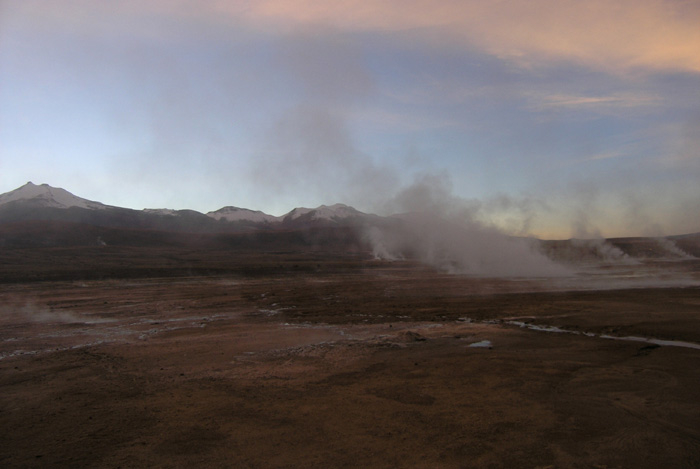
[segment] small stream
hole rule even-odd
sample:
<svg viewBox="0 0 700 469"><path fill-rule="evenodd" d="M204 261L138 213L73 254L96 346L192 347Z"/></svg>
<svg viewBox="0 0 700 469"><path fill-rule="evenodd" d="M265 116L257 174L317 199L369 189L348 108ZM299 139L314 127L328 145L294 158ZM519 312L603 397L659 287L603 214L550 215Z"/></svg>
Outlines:
<svg viewBox="0 0 700 469"><path fill-rule="evenodd" d="M519 327L542 332L561 333L580 335L584 335L588 337L595 337L605 339L629 341L639 342L661 346L667 346L688 348L700 350L700 344L691 342L670 340L633 336L614 336L607 334L601 334L564 329L554 326L531 324L521 321L509 320L504 322L504 324L514 325Z"/></svg>

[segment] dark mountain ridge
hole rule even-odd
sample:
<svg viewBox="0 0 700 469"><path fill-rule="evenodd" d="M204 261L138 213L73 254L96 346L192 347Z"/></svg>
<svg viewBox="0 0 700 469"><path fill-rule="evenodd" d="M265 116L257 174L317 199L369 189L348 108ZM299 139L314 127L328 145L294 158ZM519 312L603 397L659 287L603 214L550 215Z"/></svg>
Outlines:
<svg viewBox="0 0 700 469"><path fill-rule="evenodd" d="M35 185L30 182L13 191L0 195L0 249L126 246L144 248L151 247L272 252L323 250L337 252L363 252L369 257L373 251L371 236L372 230L397 233L406 228L404 217L384 217L364 213L342 204L314 208L298 208L279 218L256 211L230 206L205 214L192 210L147 209L136 210L107 205L78 197L65 190L47 185ZM629 258L654 259L687 259L700 257L700 233L659 238L647 237L612 238L605 240L540 240L533 241L546 256L558 262L617 261ZM411 258L410 249L396 257Z"/></svg>

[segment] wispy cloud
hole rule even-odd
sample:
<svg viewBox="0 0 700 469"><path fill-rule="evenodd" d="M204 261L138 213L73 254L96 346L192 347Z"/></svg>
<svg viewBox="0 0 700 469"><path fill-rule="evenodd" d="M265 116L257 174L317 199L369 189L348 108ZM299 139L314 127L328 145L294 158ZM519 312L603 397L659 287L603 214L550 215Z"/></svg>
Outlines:
<svg viewBox="0 0 700 469"><path fill-rule="evenodd" d="M64 26L104 34L106 29L123 28L134 34L163 35L176 32L183 23L203 25L202 31L210 32L211 25L249 27L278 32L298 31L310 25L334 28L341 30L402 34L440 46L458 47L480 51L525 66L538 66L559 61L569 61L618 73L634 70L676 70L700 73L700 2L679 0L529 0L503 0L498 2L478 0L368 0L360 2L330 2L326 0L244 0L237 1L205 0L198 2L150 0L96 3L88 0L71 0L60 2L20 2L25 13L31 10L36 26L59 22Z"/></svg>
<svg viewBox="0 0 700 469"><path fill-rule="evenodd" d="M583 95L559 93L553 94L535 91L524 93L528 109L535 112L564 110L568 111L610 115L633 112L640 112L644 113L654 109L663 103L661 98L643 93L621 93L605 95Z"/></svg>
<svg viewBox="0 0 700 469"><path fill-rule="evenodd" d="M405 0L401 1L383 0L367 1L360 3L330 2L319 0L266 0L252 3L246 14L254 20L274 22L279 25L319 23L350 30L376 30L388 32L411 31L422 34L434 41L483 50L491 54L526 65L536 65L550 61L567 60L622 73L632 69L670 69L700 72L700 3L677 0L619 0L615 2L604 0L547 0L486 2L479 0Z"/></svg>
<svg viewBox="0 0 700 469"><path fill-rule="evenodd" d="M438 115L420 114L405 112L396 112L378 107L371 107L350 114L355 120L370 124L381 130L394 130L402 132L413 132L422 130L441 129L449 128L454 129L463 129L468 125L464 122L456 119L452 119Z"/></svg>
<svg viewBox="0 0 700 469"><path fill-rule="evenodd" d="M588 156L589 157L584 158L585 161L589 161L604 160L629 156L625 153L620 151L610 151L608 152L600 153Z"/></svg>
<svg viewBox="0 0 700 469"><path fill-rule="evenodd" d="M658 103L658 99L652 96L640 95L622 95L600 96L581 96L556 94L558 95L540 96L536 98L537 106L541 107L556 108L582 108L605 107L611 106L618 107L632 107L652 105Z"/></svg>

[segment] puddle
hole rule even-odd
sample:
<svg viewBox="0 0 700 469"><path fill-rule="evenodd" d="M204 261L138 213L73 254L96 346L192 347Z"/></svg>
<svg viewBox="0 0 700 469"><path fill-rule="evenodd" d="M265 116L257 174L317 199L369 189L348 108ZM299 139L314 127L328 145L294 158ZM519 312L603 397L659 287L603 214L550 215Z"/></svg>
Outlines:
<svg viewBox="0 0 700 469"><path fill-rule="evenodd" d="M491 341L487 340L481 340L483 341L473 343L468 346L468 347L473 348L489 348L493 347Z"/></svg>
<svg viewBox="0 0 700 469"><path fill-rule="evenodd" d="M505 321L505 324L516 325L522 328L544 332L563 333L580 334L580 331L575 331L565 330L555 326L538 325L526 323L521 321Z"/></svg>
<svg viewBox="0 0 700 469"><path fill-rule="evenodd" d="M666 346L681 347L695 349L700 350L700 344L690 342L658 339L632 336L619 337L602 334L597 337L607 339L633 341L642 342L662 346Z"/></svg>
<svg viewBox="0 0 700 469"><path fill-rule="evenodd" d="M542 332L561 333L577 335L583 335L589 337L595 337L604 339L630 341L639 342L656 345L688 348L700 350L700 344L691 342L670 340L633 336L614 336L607 334L598 334L590 332L585 332L574 330L563 329L555 326L539 325L526 323L521 321L505 321L504 324L514 325L519 327Z"/></svg>

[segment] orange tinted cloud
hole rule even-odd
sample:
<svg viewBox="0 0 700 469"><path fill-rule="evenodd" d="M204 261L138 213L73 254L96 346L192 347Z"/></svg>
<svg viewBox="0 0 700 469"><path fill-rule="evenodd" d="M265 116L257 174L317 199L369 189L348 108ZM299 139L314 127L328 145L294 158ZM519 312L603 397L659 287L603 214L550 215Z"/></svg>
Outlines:
<svg viewBox="0 0 700 469"><path fill-rule="evenodd" d="M317 24L348 30L371 30L398 31L427 30L444 41L482 50L488 53L526 65L534 65L553 60L572 61L613 71L624 71L635 68L688 70L700 73L700 4L696 2L657 0L527 0L484 1L480 0L379 0L361 2L313 0L262 0L250 3L244 14L254 21L268 22L279 27Z"/></svg>
<svg viewBox="0 0 700 469"><path fill-rule="evenodd" d="M683 0L363 0L203 0L196 2L184 0L123 0L119 2L96 3L90 0L66 0L52 3L30 1L14 3L11 9L32 10L36 28L43 20L58 21L74 29L99 29L123 21L130 33L153 33L154 18L172 18L177 23L208 25L213 23L234 28L243 24L276 33L314 26L350 31L373 31L415 33L430 38L434 45L446 45L478 50L527 66L536 66L554 61L564 60L615 72L624 72L635 69L700 71L700 2Z"/></svg>

